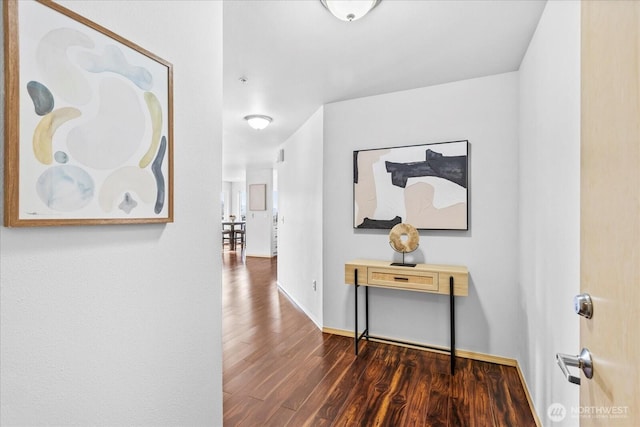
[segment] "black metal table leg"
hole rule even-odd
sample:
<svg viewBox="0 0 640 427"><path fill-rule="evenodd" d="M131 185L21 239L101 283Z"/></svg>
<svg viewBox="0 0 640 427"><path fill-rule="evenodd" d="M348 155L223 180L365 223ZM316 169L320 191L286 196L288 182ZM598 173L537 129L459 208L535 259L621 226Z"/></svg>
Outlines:
<svg viewBox="0 0 640 427"><path fill-rule="evenodd" d="M451 344L450 353L451 360L450 361L450 365L451 375L454 375L455 369L455 325L454 314L455 310L454 305L454 280L453 276L450 276L449 284L450 302L450 331L451 335L450 340Z"/></svg>
<svg viewBox="0 0 640 427"><path fill-rule="evenodd" d="M369 287L365 285L365 336L367 341L369 341Z"/></svg>
<svg viewBox="0 0 640 427"><path fill-rule="evenodd" d="M355 286L354 290L355 294L355 310L354 335L355 351L355 355L358 355L358 312L358 271L356 268L354 271L354 282Z"/></svg>
<svg viewBox="0 0 640 427"><path fill-rule="evenodd" d="M367 284L364 285L365 289L365 327L361 335L359 334L358 325L359 316L358 309L358 289L362 286L358 284L358 270L356 267L354 270L354 315L354 345L355 355L358 356L359 350L359 341L363 336L368 342L371 338L385 342L404 344L408 344L428 349L441 349L441 348L395 340L384 337L371 336L369 332L369 288ZM455 306L454 283L454 277L450 275L449 280L450 325L450 371L451 375L455 375L456 356L455 333Z"/></svg>

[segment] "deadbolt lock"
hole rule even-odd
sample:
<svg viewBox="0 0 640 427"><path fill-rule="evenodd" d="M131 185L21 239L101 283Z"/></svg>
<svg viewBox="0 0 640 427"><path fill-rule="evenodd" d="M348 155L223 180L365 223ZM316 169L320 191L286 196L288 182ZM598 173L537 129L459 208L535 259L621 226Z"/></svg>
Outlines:
<svg viewBox="0 0 640 427"><path fill-rule="evenodd" d="M574 307L576 314L584 317L588 319L592 318L593 314L593 303L591 298L589 294L585 293L574 296Z"/></svg>

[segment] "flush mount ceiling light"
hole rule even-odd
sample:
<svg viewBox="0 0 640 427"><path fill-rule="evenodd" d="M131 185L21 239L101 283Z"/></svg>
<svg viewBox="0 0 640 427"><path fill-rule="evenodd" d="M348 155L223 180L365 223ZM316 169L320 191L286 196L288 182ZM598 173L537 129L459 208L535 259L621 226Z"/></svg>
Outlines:
<svg viewBox="0 0 640 427"><path fill-rule="evenodd" d="M320 0L323 5L337 18L344 21L353 21L361 18L378 5L381 0Z"/></svg>
<svg viewBox="0 0 640 427"><path fill-rule="evenodd" d="M248 121L249 126L256 130L261 130L267 127L271 123L273 119L271 117L263 115L248 115L243 118Z"/></svg>

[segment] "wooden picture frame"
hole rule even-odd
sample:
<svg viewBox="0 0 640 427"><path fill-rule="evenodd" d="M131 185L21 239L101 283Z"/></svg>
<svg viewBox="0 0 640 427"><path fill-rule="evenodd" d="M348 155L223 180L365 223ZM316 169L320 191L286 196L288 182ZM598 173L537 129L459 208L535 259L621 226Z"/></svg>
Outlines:
<svg viewBox="0 0 640 427"><path fill-rule="evenodd" d="M468 230L468 140L353 151L354 176L353 181L353 227L369 229L390 229L398 223L409 223L417 229L428 230Z"/></svg>
<svg viewBox="0 0 640 427"><path fill-rule="evenodd" d="M249 211L264 211L267 209L266 202L266 184L250 184L249 187Z"/></svg>
<svg viewBox="0 0 640 427"><path fill-rule="evenodd" d="M5 49L5 120L4 225L10 227L154 223L173 223L173 65L94 22L49 0L7 0L3 2Z"/></svg>

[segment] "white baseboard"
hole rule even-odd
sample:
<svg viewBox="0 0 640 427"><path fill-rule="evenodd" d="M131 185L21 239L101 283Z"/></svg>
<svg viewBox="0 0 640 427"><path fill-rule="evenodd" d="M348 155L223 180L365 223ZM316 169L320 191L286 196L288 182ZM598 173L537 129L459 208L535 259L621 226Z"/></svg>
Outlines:
<svg viewBox="0 0 640 427"><path fill-rule="evenodd" d="M305 313L305 315L319 328L317 329L323 330L321 323L317 318L313 315L301 304L299 304L297 300L286 291L279 281L276 281L279 290L296 306Z"/></svg>

